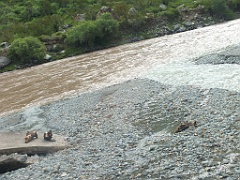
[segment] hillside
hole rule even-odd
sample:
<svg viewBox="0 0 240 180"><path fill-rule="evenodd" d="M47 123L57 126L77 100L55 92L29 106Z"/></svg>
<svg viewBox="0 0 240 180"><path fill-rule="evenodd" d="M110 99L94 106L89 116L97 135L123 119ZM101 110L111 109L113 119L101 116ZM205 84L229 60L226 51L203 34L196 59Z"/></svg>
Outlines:
<svg viewBox="0 0 240 180"><path fill-rule="evenodd" d="M0 21L1 25L0 29L1 55L10 57L12 63L1 69L4 71L36 65L63 58L76 55L95 50L146 39L189 30L206 26L220 22L237 18L240 7L240 0L199 0L195 1L189 0L131 0L117 1L103 0L99 1L91 0L34 0L30 1L10 0L4 0L0 2ZM34 40L29 41L29 36L34 37ZM42 50L36 50L36 46ZM10 49L9 45L13 45Z"/></svg>

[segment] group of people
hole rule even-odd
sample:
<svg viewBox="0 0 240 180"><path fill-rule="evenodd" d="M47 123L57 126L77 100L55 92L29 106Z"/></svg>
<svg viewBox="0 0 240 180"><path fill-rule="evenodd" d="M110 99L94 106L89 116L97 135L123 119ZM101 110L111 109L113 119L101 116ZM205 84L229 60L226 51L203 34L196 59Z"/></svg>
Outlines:
<svg viewBox="0 0 240 180"><path fill-rule="evenodd" d="M36 131L27 131L25 138L25 143L27 143L33 140L34 139L38 138L38 135ZM48 130L50 131L44 132L43 138L44 136L44 140L50 141L52 139L53 133L52 135L52 130Z"/></svg>

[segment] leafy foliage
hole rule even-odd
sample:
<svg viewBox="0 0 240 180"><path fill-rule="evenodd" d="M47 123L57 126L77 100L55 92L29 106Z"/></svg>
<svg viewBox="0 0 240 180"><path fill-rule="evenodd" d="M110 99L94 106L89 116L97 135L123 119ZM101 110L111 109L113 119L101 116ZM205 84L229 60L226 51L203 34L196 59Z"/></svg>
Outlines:
<svg viewBox="0 0 240 180"><path fill-rule="evenodd" d="M66 50L65 52L79 52L85 48L94 49L95 46L106 46L117 41L127 42L118 37L128 37L141 33L142 30L148 31L152 27L156 27L158 22L166 22L171 24L177 22L182 19L183 13L180 12L178 8L183 7L190 11L199 6L205 9L200 11L209 16L219 19L229 20L234 18L240 10L240 0L154 0L65 0L0 0L0 42L6 41L18 45L14 45L17 50L12 49L11 54L16 57L16 62L21 63L28 62L32 60L29 56L30 49L29 43L25 38L32 36L36 38L47 37L53 37L57 34L61 34L61 42L67 42L62 44ZM104 13L100 17L98 13L103 6L109 7L114 12ZM79 22L76 17L79 14L84 15L84 22ZM25 57L20 58L21 55Z"/></svg>
<svg viewBox="0 0 240 180"><path fill-rule="evenodd" d="M45 46L41 43L39 39L32 37L27 37L25 38L21 38L14 40L9 50L8 56L14 63L22 65L24 64L33 63L33 61L38 61L34 63L36 63L38 64L43 62L45 54L46 54L46 50Z"/></svg>
<svg viewBox="0 0 240 180"><path fill-rule="evenodd" d="M105 13L103 14L96 20L96 24L100 32L99 35L100 39L110 40L110 39L118 34L119 27L119 23L118 21L113 19L112 15L109 13Z"/></svg>
<svg viewBox="0 0 240 180"><path fill-rule="evenodd" d="M75 26L67 33L67 37L65 41L68 44L76 47L84 45L88 46L92 46L98 42L99 41L104 40L108 40L115 36L116 35L118 31L119 25L118 21L114 20L111 15L112 14L106 13L105 13L99 17L96 21L84 21Z"/></svg>
<svg viewBox="0 0 240 180"><path fill-rule="evenodd" d="M99 30L95 22L93 21L84 21L82 22L81 22L70 30L67 35L67 37L65 41L68 44L77 47L83 45L92 46L94 43L96 39L96 38L99 34Z"/></svg>
<svg viewBox="0 0 240 180"><path fill-rule="evenodd" d="M38 37L42 35L50 35L56 32L65 24L69 24L75 25L74 18L77 14L85 14L85 19L95 21L97 18L97 14L101 7L105 5L113 9L119 18L118 21L120 26L129 27L133 27L134 31L147 22L144 18L147 13L153 13L153 18L164 16L173 21L179 18L179 15L176 9L179 6L184 4L188 8L192 8L198 5L202 5L214 16L226 19L232 18L233 11L240 11L240 0L200 0L196 1L188 0L121 0L123 1L115 0L38 0L27 0L23 1L17 0L1 0L0 5L0 21L1 25L0 30L0 41L6 41L10 42L17 38L22 37L33 36ZM129 15L128 13L130 8L135 8L138 12L135 17ZM168 8L163 11L159 8L159 4L165 4Z"/></svg>
<svg viewBox="0 0 240 180"><path fill-rule="evenodd" d="M234 11L240 11L240 0L230 0L232 1L228 1L228 4L229 8L233 10Z"/></svg>
<svg viewBox="0 0 240 180"><path fill-rule="evenodd" d="M234 17L234 15L233 10L237 10L239 5L240 8L240 1L238 0L230 1L232 0L201 0L200 3L201 4L205 6L205 8L207 8L209 13L213 16L221 18L227 20L233 19ZM232 9L232 10L230 9L231 7Z"/></svg>

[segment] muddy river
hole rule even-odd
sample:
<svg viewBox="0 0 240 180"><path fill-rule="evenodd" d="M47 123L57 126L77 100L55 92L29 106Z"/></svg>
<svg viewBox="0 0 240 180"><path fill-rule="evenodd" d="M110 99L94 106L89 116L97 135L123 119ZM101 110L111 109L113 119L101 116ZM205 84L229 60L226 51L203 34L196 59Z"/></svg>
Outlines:
<svg viewBox="0 0 240 180"><path fill-rule="evenodd" d="M21 70L17 70L13 72L8 72L0 74L0 115L14 111L37 104L44 104L65 97L94 90L131 79L141 77L149 77L154 79L161 78L166 84L171 74L175 74L175 80L182 64L184 64L190 60L205 54L220 51L232 45L236 45L240 44L240 20L235 20L229 22L186 32L161 37L102 50L78 56L68 58L37 66ZM239 86L239 67L232 68L230 67L229 71L235 71L237 75L235 81ZM157 75L154 74L158 68L169 76ZM200 75L208 77L207 72L201 71ZM194 72L200 72L197 70L192 70L190 76L194 76ZM173 84L179 82L171 80ZM199 85L203 84L200 80ZM174 72L171 68L175 68ZM188 79L187 81L183 83L188 83Z"/></svg>

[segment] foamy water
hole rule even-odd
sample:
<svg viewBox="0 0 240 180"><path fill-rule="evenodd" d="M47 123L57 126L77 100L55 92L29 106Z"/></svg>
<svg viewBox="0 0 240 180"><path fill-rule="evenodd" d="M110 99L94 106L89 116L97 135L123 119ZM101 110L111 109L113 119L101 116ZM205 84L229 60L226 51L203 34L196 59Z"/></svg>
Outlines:
<svg viewBox="0 0 240 180"><path fill-rule="evenodd" d="M187 84L194 85L205 88L216 87L240 91L239 86L240 73L238 65L220 66L211 67L206 65L195 66L188 61L204 54L220 51L230 46L240 44L240 20L235 20L229 22L182 33L156 38L139 42L124 45L112 48L65 59L45 64L22 70L13 71L0 74L0 80L1 84L0 89L0 114L18 110L27 106L46 103L68 96L75 94L94 90L131 79L141 77L148 77L166 83L178 85ZM210 76L214 77L212 80Z"/></svg>

